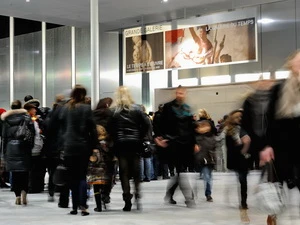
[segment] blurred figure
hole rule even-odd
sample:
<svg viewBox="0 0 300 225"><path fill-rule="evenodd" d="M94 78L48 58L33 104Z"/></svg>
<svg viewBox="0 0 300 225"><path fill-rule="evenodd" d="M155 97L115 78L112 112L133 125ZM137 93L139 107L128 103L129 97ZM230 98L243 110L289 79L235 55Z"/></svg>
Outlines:
<svg viewBox="0 0 300 225"><path fill-rule="evenodd" d="M176 189L179 185L184 196L187 207L195 207L195 203L191 186L185 173L189 171L194 172L194 156L193 152L195 140L194 138L193 117L190 106L185 103L186 93L186 88L180 86L176 88L176 98L172 101L165 104L164 105L161 118L162 126L162 136L155 138L157 145L168 148L169 152L168 158L175 164L177 174L168 183L166 194L164 200L171 204L177 204L173 197Z"/></svg>
<svg viewBox="0 0 300 225"><path fill-rule="evenodd" d="M209 202L213 202L212 193L212 172L214 167L216 163L216 143L215 136L213 132L213 128L211 122L207 120L203 120L195 123L195 135L196 143L194 149L195 155L195 159L196 163L200 166L200 170L203 177L204 183L206 200Z"/></svg>
<svg viewBox="0 0 300 225"><path fill-rule="evenodd" d="M1 143L0 150L0 188L6 188L10 186L7 183L7 182L9 179L9 174L6 170L5 167L5 163L2 150L2 143L3 145L2 136L2 126L3 122L0 118L0 145ZM2 108L0 108L0 117L5 111L6 113L6 110Z"/></svg>
<svg viewBox="0 0 300 225"><path fill-rule="evenodd" d="M112 114L111 110L109 109L112 103L113 103L113 99L108 97L100 99L95 110L93 110L93 116L95 121L97 125L101 125L102 126L106 129L107 129L107 125L108 121Z"/></svg>
<svg viewBox="0 0 300 225"><path fill-rule="evenodd" d="M158 159L156 164L154 164L154 169L158 170L157 171L158 176L161 175L162 175L163 179L169 179L168 164L168 159L166 149L161 147L157 145L156 147L157 151L156 152ZM155 112L153 119L153 126L154 138L162 136L162 124L161 117L163 109L163 104L160 104L158 107L158 111ZM174 171L174 166L170 166Z"/></svg>
<svg viewBox="0 0 300 225"><path fill-rule="evenodd" d="M146 148L150 151L147 152L147 155L143 154L141 155L140 162L140 177L141 181L148 182L150 182L152 178L152 172L153 168L152 162L153 152L151 152L151 148L149 148L149 145L153 144L153 140L152 131L153 133L152 123L146 112L146 109L144 105L141 105L142 112L143 112L148 120L149 128L144 138L143 142L144 144L144 148Z"/></svg>
<svg viewBox="0 0 300 225"><path fill-rule="evenodd" d="M78 207L81 209L81 215L83 216L90 215L87 211L87 188L86 177L89 158L92 153L92 149L98 148L97 134L95 122L94 122L91 109L89 105L85 104L86 89L80 85L75 85L72 91L70 101L66 103L61 111L61 123L63 142L63 146L64 162L70 175L69 186L72 191L72 196L73 210L69 213L76 216Z"/></svg>
<svg viewBox="0 0 300 225"><path fill-rule="evenodd" d="M31 158L31 150L33 146L32 138L27 141L20 137L17 137L17 133L20 127L22 127L24 123L29 128L32 137L34 136L35 132L33 124L25 109L21 109L21 102L18 100L12 102L11 109L1 115L1 119L3 122L3 151L6 163L6 170L12 172L12 185L16 198L15 205L21 205L21 203L25 205L27 204L27 198L29 179L29 174Z"/></svg>
<svg viewBox="0 0 300 225"><path fill-rule="evenodd" d="M40 101L38 99L32 98L34 97L30 95L26 95L24 98L24 107L27 104L32 104L36 106L36 112L37 110L36 114L40 116L42 120L43 119L44 120L47 116L50 111L50 108L48 107L40 107Z"/></svg>
<svg viewBox="0 0 300 225"><path fill-rule="evenodd" d="M299 162L300 154L299 148L300 126L300 81L300 52L298 49L288 57L285 66L290 72L289 78L275 85L272 90L267 115L267 121L268 125L267 130L267 147L260 153L261 165L263 165L267 162L274 160L274 163L278 177L280 182L286 182L289 188L297 187L300 191L300 181L299 177L300 173L300 160ZM276 224L276 218L273 214L268 217L268 224Z"/></svg>
<svg viewBox="0 0 300 225"><path fill-rule="evenodd" d="M118 88L114 102L114 107L112 107L112 116L108 124L108 132L111 136L114 144L114 149L119 161L119 167L120 177L123 193L123 200L125 201L125 205L122 211L131 211L132 204L131 200L133 196L130 191L130 185L129 181L133 176L135 187L135 197L138 209L140 209L140 201L139 203L140 195L140 155L143 145L143 140L150 126L147 116L142 112L140 107L134 103L127 87L122 86Z"/></svg>
<svg viewBox="0 0 300 225"><path fill-rule="evenodd" d="M255 83L255 91L247 97L243 104L243 116L241 125L243 129L247 132L251 139L251 143L249 151L250 155L251 153L251 157L249 160L250 165L250 169L259 169L259 152L265 147L266 143L267 118L267 113L268 105L270 100L271 88L274 84L274 80L260 80Z"/></svg>
<svg viewBox="0 0 300 225"><path fill-rule="evenodd" d="M241 218L242 222L250 222L247 213L248 206L247 203L247 186L248 164L247 160L249 156L248 152L251 140L247 133L242 129L241 129L240 125L242 118L242 110L233 110L228 116L226 121L226 125L223 131L225 133L225 137L227 152L227 168L236 172L240 185L240 193L241 197L240 200Z"/></svg>
<svg viewBox="0 0 300 225"><path fill-rule="evenodd" d="M198 114L199 121L206 120L211 123L212 132L215 134L217 133L217 128L216 130L215 124L211 117L207 111L206 109L202 108L203 109L199 109Z"/></svg>
<svg viewBox="0 0 300 225"><path fill-rule="evenodd" d="M55 185L53 183L53 175L55 171L57 166L62 162L62 148L61 148L63 140L62 139L62 131L60 128L61 123L59 118L60 112L67 100L63 94L57 94L52 109L45 120L45 133L46 138L44 141L44 148L46 160L47 171L49 175L48 188L48 202L54 202ZM59 187L60 196L58 206L62 208L67 208L69 201L69 189L66 187Z"/></svg>
<svg viewBox="0 0 300 225"><path fill-rule="evenodd" d="M88 172L88 183L93 185L94 193L96 204L96 208L93 210L97 212L102 212L102 202L104 205L110 203L110 196L111 190L113 186L114 164L114 155L112 149L112 144L108 136L105 128L101 125L97 125L98 138L100 149L95 149L90 157Z"/></svg>
<svg viewBox="0 0 300 225"><path fill-rule="evenodd" d="M32 157L31 158L31 168L29 176L29 193L39 193L43 191L44 191L44 179L46 171L45 161L44 150L43 152L44 143L42 135L44 132L44 122L39 115L36 115L37 109L36 105L30 103L26 103L25 105L24 103L24 109L26 109L34 125L35 130L34 143L33 147L31 150Z"/></svg>

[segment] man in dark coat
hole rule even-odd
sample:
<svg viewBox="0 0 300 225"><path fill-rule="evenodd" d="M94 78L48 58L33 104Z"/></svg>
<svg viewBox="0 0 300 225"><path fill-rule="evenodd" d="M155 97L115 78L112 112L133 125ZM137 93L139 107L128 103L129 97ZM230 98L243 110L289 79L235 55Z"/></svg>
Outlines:
<svg viewBox="0 0 300 225"><path fill-rule="evenodd" d="M159 146L168 148L169 153L168 157L175 165L177 174L171 179L168 185L166 194L165 201L171 204L177 204L173 197L176 189L179 185L185 198L187 207L194 207L195 203L193 196L192 189L184 173L188 171L194 171L194 166L193 149L195 142L193 124L193 116L190 107L185 103L186 91L185 87L179 86L176 90L176 99L163 105L163 110L161 118L162 124L162 136L156 138L156 142Z"/></svg>

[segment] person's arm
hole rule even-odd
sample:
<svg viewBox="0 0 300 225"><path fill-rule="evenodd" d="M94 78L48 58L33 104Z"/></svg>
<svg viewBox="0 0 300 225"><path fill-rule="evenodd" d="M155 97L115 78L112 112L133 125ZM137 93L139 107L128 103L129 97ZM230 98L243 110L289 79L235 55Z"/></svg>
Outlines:
<svg viewBox="0 0 300 225"><path fill-rule="evenodd" d="M250 135L243 135L245 136L241 137L242 144L243 146L241 150L242 155L243 154L247 154L250 146L251 140L249 136Z"/></svg>
<svg viewBox="0 0 300 225"><path fill-rule="evenodd" d="M190 27L189 29L192 36L195 42L198 43L199 42L199 38L196 33L193 27Z"/></svg>

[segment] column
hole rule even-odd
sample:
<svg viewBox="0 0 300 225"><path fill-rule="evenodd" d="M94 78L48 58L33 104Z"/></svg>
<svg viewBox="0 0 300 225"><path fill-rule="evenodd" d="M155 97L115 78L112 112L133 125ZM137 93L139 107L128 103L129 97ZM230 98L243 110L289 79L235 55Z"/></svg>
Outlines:
<svg viewBox="0 0 300 225"><path fill-rule="evenodd" d="M10 17L9 24L9 35L10 43L9 41L10 47L10 81L10 105L14 99L14 18L12 17Z"/></svg>
<svg viewBox="0 0 300 225"><path fill-rule="evenodd" d="M90 18L91 46L91 104L92 110L96 106L98 99L99 101L100 92L99 87L100 89L99 68L99 7L98 0L90 0Z"/></svg>

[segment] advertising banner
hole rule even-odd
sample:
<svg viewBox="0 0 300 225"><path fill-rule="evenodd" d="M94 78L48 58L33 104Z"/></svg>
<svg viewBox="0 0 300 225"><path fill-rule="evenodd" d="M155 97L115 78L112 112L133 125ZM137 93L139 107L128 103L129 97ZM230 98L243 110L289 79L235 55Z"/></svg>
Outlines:
<svg viewBox="0 0 300 225"><path fill-rule="evenodd" d="M166 31L165 34L165 69L174 68L184 68L201 67L206 65L230 63L239 63L253 61L257 61L256 34L256 25L255 18L249 18L232 21L184 28L182 29Z"/></svg>
<svg viewBox="0 0 300 225"><path fill-rule="evenodd" d="M125 48L126 46L125 55L126 59L125 63L126 67L126 73L143 72L158 70L164 69L164 37L163 32L157 32L162 30L162 26L147 26L143 32L140 28L136 28L127 30L126 29L124 33L125 37Z"/></svg>

